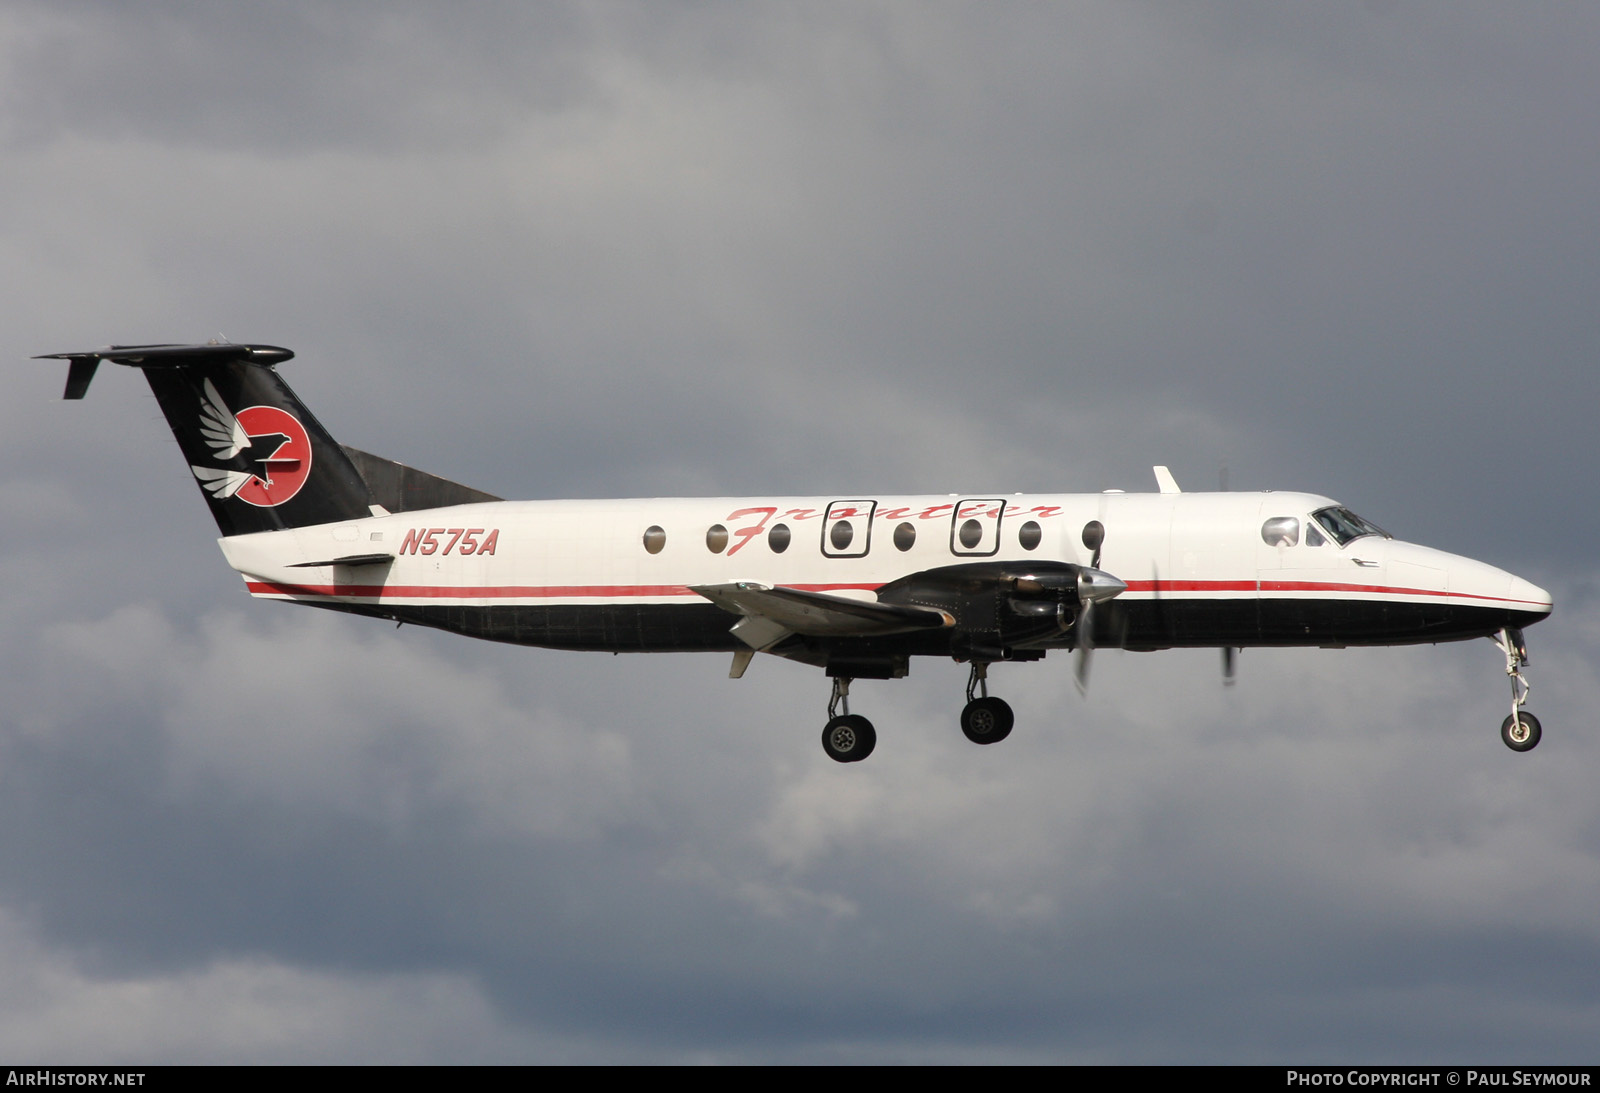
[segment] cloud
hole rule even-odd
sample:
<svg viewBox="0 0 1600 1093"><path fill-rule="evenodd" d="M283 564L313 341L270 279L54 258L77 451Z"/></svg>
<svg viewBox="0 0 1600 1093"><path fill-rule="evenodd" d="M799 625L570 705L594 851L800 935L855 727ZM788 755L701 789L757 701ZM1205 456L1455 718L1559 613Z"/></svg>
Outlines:
<svg viewBox="0 0 1600 1093"><path fill-rule="evenodd" d="M132 1066L162 1064L181 1057L193 1063L268 1063L288 1057L327 1063L455 1059L462 1062L487 1053L533 1061L561 1058L562 1044L527 1040L500 1024L474 985L458 976L414 974L343 976L250 959L222 960L205 966L139 976L105 977L87 973L69 958L47 946L11 916L0 922L0 960L8 985L0 1043L10 1056L86 1066L113 1058Z"/></svg>
<svg viewBox="0 0 1600 1093"><path fill-rule="evenodd" d="M1495 737L1510 696L1488 643L1397 650L1247 651L1225 691L1214 651L1098 654L1090 697L1076 696L1067 660L994 670L1019 726L1003 747L973 749L955 728L963 668L919 660L909 680L856 687L881 736L871 763L836 768L817 747L828 684L814 671L764 658L733 682L721 657L612 658L515 649L241 600L153 402L132 373L107 367L84 403L62 403L55 362L19 365L0 409L0 651L0 960L8 968L3 1041L17 1056L209 1061L705 1060L1260 1061L1314 1057L1586 1059L1592 1040L1596 818L1586 777L1600 640L1585 459L1593 394L1593 16L1420 9L811 6L790 10L374 5L232 13L85 3L12 5L0 18L0 280L13 359L104 343L232 337L294 347L285 374L340 439L508 496L1150 489L1150 464L1169 463L1184 487L1305 488L1339 497L1402 536L1504 565L1556 591L1556 616L1529 633L1543 747L1512 757Z"/></svg>

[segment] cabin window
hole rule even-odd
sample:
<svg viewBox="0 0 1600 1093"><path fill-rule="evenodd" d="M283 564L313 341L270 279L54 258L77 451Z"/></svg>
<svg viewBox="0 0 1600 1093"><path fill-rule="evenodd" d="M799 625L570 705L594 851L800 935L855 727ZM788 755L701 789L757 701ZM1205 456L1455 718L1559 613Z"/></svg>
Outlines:
<svg viewBox="0 0 1600 1093"><path fill-rule="evenodd" d="M1092 551L1099 551L1104 541L1105 531L1103 524L1097 520L1093 520L1085 524L1081 534L1081 539L1085 547Z"/></svg>
<svg viewBox="0 0 1600 1093"><path fill-rule="evenodd" d="M1262 527L1261 534L1264 542L1273 547L1292 547L1298 544L1300 537L1300 523L1297 518L1289 516L1271 518L1265 521Z"/></svg>
<svg viewBox="0 0 1600 1093"><path fill-rule="evenodd" d="M1018 540L1023 549L1031 551L1038 547L1042 539L1042 529L1038 523L1030 520L1023 524L1019 530Z"/></svg>
<svg viewBox="0 0 1600 1093"><path fill-rule="evenodd" d="M706 544L710 552L720 554L726 548L729 538L728 530L722 524L713 524L706 533Z"/></svg>
<svg viewBox="0 0 1600 1093"><path fill-rule="evenodd" d="M786 551L791 541L791 531L786 524L779 523L775 525L768 531L767 539L770 549L775 553L782 553Z"/></svg>
<svg viewBox="0 0 1600 1093"><path fill-rule="evenodd" d="M844 551L849 547L853 538L853 528L849 520L840 519L835 522L829 532L829 539L834 551Z"/></svg>
<svg viewBox="0 0 1600 1093"><path fill-rule="evenodd" d="M958 534L958 538L962 546L969 550L976 548L983 538L983 527L976 519L968 519L961 524Z"/></svg>
<svg viewBox="0 0 1600 1093"><path fill-rule="evenodd" d="M903 522L895 528L893 539L895 547L902 552L909 551L915 543L916 537L916 527L908 522Z"/></svg>
<svg viewBox="0 0 1600 1093"><path fill-rule="evenodd" d="M653 525L645 530L643 537L643 545L647 552L653 555L660 553L665 544L666 535L662 527Z"/></svg>

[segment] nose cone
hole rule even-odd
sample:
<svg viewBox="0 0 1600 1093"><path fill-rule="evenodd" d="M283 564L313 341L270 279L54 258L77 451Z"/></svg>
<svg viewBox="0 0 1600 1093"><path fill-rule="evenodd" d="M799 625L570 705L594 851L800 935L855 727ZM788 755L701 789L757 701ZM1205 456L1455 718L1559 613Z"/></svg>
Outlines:
<svg viewBox="0 0 1600 1093"><path fill-rule="evenodd" d="M1549 592L1515 575L1510 576L1508 595L1513 610L1530 614L1529 622L1537 621L1549 615L1553 607L1552 597Z"/></svg>
<svg viewBox="0 0 1600 1093"><path fill-rule="evenodd" d="M1442 594L1446 603L1466 614L1460 616L1462 624L1523 627L1544 619L1552 611L1552 598L1547 591L1521 578L1482 562L1409 543L1391 541L1388 559L1389 577L1398 590L1425 596Z"/></svg>
<svg viewBox="0 0 1600 1093"><path fill-rule="evenodd" d="M1505 625L1521 627L1540 621L1548 616L1552 609L1552 598L1547 591L1521 578L1486 564L1468 559L1463 559L1449 571L1449 590L1452 600L1504 613Z"/></svg>

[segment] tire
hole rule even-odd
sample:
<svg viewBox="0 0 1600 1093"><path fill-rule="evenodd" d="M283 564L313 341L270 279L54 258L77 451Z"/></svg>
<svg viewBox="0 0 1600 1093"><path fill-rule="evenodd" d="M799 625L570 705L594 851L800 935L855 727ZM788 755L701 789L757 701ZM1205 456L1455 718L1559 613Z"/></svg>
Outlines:
<svg viewBox="0 0 1600 1093"><path fill-rule="evenodd" d="M828 722L822 733L822 745L827 755L836 762L845 763L858 762L868 757L876 746L876 732L869 720L859 715L845 715L834 718Z"/></svg>
<svg viewBox="0 0 1600 1093"><path fill-rule="evenodd" d="M1512 751L1527 752L1537 746L1542 736L1542 729L1539 721L1532 713L1522 712L1515 718L1509 715L1502 724L1501 731L1503 741ZM1520 726L1516 723L1520 719Z"/></svg>
<svg viewBox="0 0 1600 1093"><path fill-rule="evenodd" d="M1000 698L991 696L972 700L963 708L960 719L962 731L971 742L982 745L997 743L1008 736L1014 726L1014 714L1009 704Z"/></svg>

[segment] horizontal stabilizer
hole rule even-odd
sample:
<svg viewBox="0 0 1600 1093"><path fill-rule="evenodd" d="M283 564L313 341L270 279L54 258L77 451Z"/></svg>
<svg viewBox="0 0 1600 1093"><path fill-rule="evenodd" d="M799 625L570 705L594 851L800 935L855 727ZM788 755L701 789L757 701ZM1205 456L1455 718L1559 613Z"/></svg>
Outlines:
<svg viewBox="0 0 1600 1093"><path fill-rule="evenodd" d="M169 344L125 346L113 346L91 351L39 355L33 358L66 360L71 363L63 399L84 399L100 361L107 360L124 365L143 368L201 365L231 361L243 361L270 366L293 358L293 351L280 347L265 345L238 345L230 343L207 343L195 345Z"/></svg>

